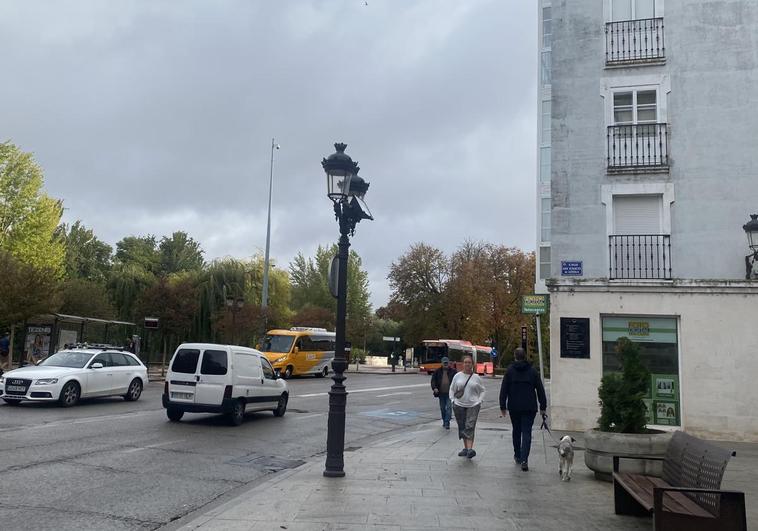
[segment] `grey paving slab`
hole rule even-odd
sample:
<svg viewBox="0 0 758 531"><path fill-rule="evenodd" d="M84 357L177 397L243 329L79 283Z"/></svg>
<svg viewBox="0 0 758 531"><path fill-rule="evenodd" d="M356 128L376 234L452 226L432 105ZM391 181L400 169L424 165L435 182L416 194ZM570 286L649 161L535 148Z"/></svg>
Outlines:
<svg viewBox="0 0 758 531"><path fill-rule="evenodd" d="M471 460L456 455L460 445L454 430L446 431L434 422L407 431L377 442L345 455L346 478L323 478L323 457L288 473L285 479L273 479L213 511L211 518L188 523L185 529L379 529L408 531L416 529L535 530L651 530L653 522L648 518L619 517L613 513L612 484L596 481L591 472L583 466L583 455L578 451L572 482L559 481L557 456L549 444L543 449L539 432L535 432L529 472L524 472L511 461L510 434L501 423L479 423L476 442L477 456ZM737 450L742 459L733 474L728 471L725 485L740 487L755 494L758 471L758 445L743 444ZM269 508L268 519L254 508L262 504Z"/></svg>

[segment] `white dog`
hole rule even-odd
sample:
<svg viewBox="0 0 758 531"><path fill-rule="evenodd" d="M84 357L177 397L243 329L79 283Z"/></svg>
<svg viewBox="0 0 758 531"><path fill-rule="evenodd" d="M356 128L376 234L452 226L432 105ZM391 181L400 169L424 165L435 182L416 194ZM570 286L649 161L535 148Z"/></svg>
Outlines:
<svg viewBox="0 0 758 531"><path fill-rule="evenodd" d="M574 453L573 443L576 442L574 438L568 435L564 435L561 439L558 446L558 451L560 463L559 466L559 473L562 481L570 481L572 472Z"/></svg>

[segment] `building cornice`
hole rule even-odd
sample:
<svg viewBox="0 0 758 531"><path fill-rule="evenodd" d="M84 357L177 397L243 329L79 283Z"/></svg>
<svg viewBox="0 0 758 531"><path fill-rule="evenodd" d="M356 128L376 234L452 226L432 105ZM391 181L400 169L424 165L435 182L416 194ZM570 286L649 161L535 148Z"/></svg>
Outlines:
<svg viewBox="0 0 758 531"><path fill-rule="evenodd" d="M545 281L549 292L553 293L562 292L596 292L619 293L664 293L687 294L725 294L758 295L758 281L721 279L677 279L666 281L642 280L578 279L549 279Z"/></svg>

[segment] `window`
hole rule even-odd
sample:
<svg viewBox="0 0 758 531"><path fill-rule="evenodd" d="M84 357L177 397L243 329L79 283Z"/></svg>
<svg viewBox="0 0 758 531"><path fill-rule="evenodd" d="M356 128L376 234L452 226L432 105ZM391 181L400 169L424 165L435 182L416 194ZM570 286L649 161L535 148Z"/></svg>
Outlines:
<svg viewBox="0 0 758 531"><path fill-rule="evenodd" d="M614 124L619 125L647 123L657 123L657 90L645 90L636 90L617 92L613 93L613 116Z"/></svg>
<svg viewBox="0 0 758 531"><path fill-rule="evenodd" d="M551 100L546 100L542 102L541 111L541 142L544 146L544 144L549 144L551 140Z"/></svg>
<svg viewBox="0 0 758 531"><path fill-rule="evenodd" d="M227 372L227 355L225 351L211 350L204 351L201 369L201 374L210 375L225 375Z"/></svg>
<svg viewBox="0 0 758 531"><path fill-rule="evenodd" d="M124 355L120 353L109 353L111 364L110 366L117 367L130 366Z"/></svg>
<svg viewBox="0 0 758 531"><path fill-rule="evenodd" d="M541 198L541 241L545 242L549 242L551 238L551 198Z"/></svg>
<svg viewBox="0 0 758 531"><path fill-rule="evenodd" d="M320 337L322 338L312 337L313 343L313 350L325 352L334 351L335 347L335 339L326 338Z"/></svg>
<svg viewBox="0 0 758 531"><path fill-rule="evenodd" d="M293 342L293 336L286 336L274 335L272 336L266 336L264 340L262 349L264 352L285 353L289 353Z"/></svg>
<svg viewBox="0 0 758 531"><path fill-rule="evenodd" d="M299 348L300 352L312 352L318 350L311 337L307 336L303 336L298 340Z"/></svg>
<svg viewBox="0 0 758 531"><path fill-rule="evenodd" d="M545 279L550 278L551 274L551 247L547 246L542 246L544 247L540 247L539 256L540 261L539 268L540 279Z"/></svg>
<svg viewBox="0 0 758 531"><path fill-rule="evenodd" d="M632 317L603 317L602 322L603 374L621 372L621 363L616 349L618 338L625 337L638 345L640 352L640 361L651 373L650 384L643 399L646 405L648 424L681 426L677 319L651 316L634 316Z"/></svg>
<svg viewBox="0 0 758 531"><path fill-rule="evenodd" d="M662 230L662 195L647 195L625 196L614 196L613 203L614 233L618 235L638 235L661 234Z"/></svg>
<svg viewBox="0 0 758 531"><path fill-rule="evenodd" d="M264 378L274 380L275 376L274 371L268 360L264 358L260 358Z"/></svg>
<svg viewBox="0 0 758 531"><path fill-rule="evenodd" d="M551 51L547 50L541 53L541 80L542 86L546 86L551 84L551 72L552 68L551 61Z"/></svg>
<svg viewBox="0 0 758 531"><path fill-rule="evenodd" d="M110 357L108 354L98 354L92 361L90 364L90 368L94 363L100 363L104 366L102 367L107 367L111 366Z"/></svg>
<svg viewBox="0 0 758 531"><path fill-rule="evenodd" d="M547 147L540 147L540 182L547 183L551 183L551 149L548 145Z"/></svg>
<svg viewBox="0 0 758 531"><path fill-rule="evenodd" d="M176 354L172 363L171 370L175 372L187 374L194 374L196 371L198 360L200 355L200 351L195 349L181 349Z"/></svg>
<svg viewBox="0 0 758 531"><path fill-rule="evenodd" d="M635 20L655 18L655 0L611 0L611 21Z"/></svg>
<svg viewBox="0 0 758 531"><path fill-rule="evenodd" d="M551 7L543 7L542 11L543 43L543 48L550 48L552 39L552 24Z"/></svg>
<svg viewBox="0 0 758 531"><path fill-rule="evenodd" d="M124 356L130 366L140 366L141 364L134 356L126 354L124 354Z"/></svg>

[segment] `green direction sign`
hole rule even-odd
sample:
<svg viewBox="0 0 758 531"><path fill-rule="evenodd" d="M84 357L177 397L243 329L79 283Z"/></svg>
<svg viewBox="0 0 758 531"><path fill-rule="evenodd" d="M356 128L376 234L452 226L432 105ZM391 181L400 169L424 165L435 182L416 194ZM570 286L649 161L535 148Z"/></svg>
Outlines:
<svg viewBox="0 0 758 531"><path fill-rule="evenodd" d="M548 309L549 301L548 295L526 295L522 297L522 314L533 314L538 315L547 313Z"/></svg>

